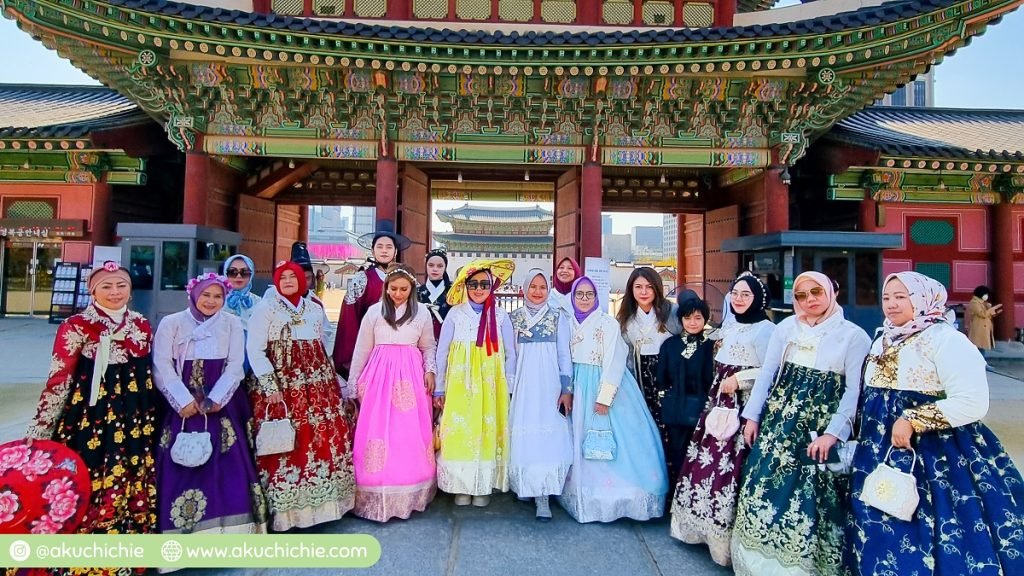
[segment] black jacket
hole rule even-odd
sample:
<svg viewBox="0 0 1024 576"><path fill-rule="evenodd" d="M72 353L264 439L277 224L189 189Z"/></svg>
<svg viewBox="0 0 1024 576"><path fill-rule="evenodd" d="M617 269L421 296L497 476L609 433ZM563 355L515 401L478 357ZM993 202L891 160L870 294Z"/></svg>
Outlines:
<svg viewBox="0 0 1024 576"><path fill-rule="evenodd" d="M682 354L685 347L683 336L672 336L663 343L659 353L656 378L657 388L665 393L662 403L662 417L666 424L675 425L693 426L704 407L714 378L713 359L713 342L704 339L690 358L684 358Z"/></svg>

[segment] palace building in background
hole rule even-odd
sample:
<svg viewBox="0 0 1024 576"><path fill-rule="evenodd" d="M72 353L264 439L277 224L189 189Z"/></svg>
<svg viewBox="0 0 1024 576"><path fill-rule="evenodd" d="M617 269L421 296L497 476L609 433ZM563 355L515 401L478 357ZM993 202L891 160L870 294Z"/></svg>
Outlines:
<svg viewBox="0 0 1024 576"><path fill-rule="evenodd" d="M997 318L997 337L1009 339L1024 322L1024 134L1021 113L869 106L915 80L1024 0L823 0L774 9L772 0L196 0L189 4L162 0L1 0L3 12L25 31L109 88L73 90L64 96L74 102L90 90L130 107L142 125L64 133L61 127L77 122L54 112L51 123L1 99L0 163L4 206L38 197L54 198L53 212L30 212L34 220L84 219L86 234L51 236L67 259L86 259L88 243L117 242L115 225L139 218L238 233L241 251L253 255L262 274L307 232L308 205L375 207L376 217L393 219L413 243L403 259L420 269L431 242L432 201L495 197L553 204L553 259L602 255L602 211L675 214L677 243L661 250L676 260L678 284L725 288L739 269L754 269L774 286L774 306L788 306L794 275L813 266L838 278L846 307L866 326L879 320L878 296L884 272L914 268L946 281L954 301L964 301L977 283L990 283L1007 312ZM93 119L118 112L90 108Z"/></svg>

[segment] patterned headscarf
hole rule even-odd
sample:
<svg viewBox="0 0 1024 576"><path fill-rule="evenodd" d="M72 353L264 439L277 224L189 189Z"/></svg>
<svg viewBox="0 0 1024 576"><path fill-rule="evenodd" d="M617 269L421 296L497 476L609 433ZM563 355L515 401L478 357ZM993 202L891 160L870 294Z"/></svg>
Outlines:
<svg viewBox="0 0 1024 576"><path fill-rule="evenodd" d="M88 278L87 285L89 293L92 294L100 282L108 278L115 277L124 279L131 287L132 281L129 271L113 261L106 261L101 266L94 269Z"/></svg>
<svg viewBox="0 0 1024 576"><path fill-rule="evenodd" d="M237 254L229 257L225 262L221 271L225 276L229 267L234 260L242 260L250 270L251 274L245 287L231 290L228 294L226 302L226 307L240 317L244 311L249 309L255 305L255 300L251 294L252 283L255 276L255 269L254 262L247 256L241 254Z"/></svg>
<svg viewBox="0 0 1024 576"><path fill-rule="evenodd" d="M827 305L825 311L820 317L812 319L809 314L795 298L793 304L795 315L799 321L809 326L813 326L823 322L834 314L840 309L837 303L837 295L832 281L825 275L819 272L813 271L809 271L799 274L793 283L794 289L804 280L808 280L820 286L825 292L825 297L827 301Z"/></svg>
<svg viewBox="0 0 1024 576"><path fill-rule="evenodd" d="M535 304L529 300L528 294L529 288L535 278L539 277L543 279L546 285L548 285L548 277L547 273L539 268L532 268L527 273L524 279L524 305L528 310L532 316L547 306L547 299L539 304Z"/></svg>
<svg viewBox="0 0 1024 576"><path fill-rule="evenodd" d="M572 305L575 317L578 323L582 323L586 318L599 309L601 305L600 296L597 292L596 287L591 279L586 276L582 276L573 282L569 295L572 300ZM579 309L575 300L575 293L580 285L588 285L593 289L595 294L593 307L588 311L584 312Z"/></svg>
<svg viewBox="0 0 1024 576"><path fill-rule="evenodd" d="M906 286L913 309L913 319L900 326L896 326L887 317L883 323L883 344L890 345L897 343L917 333L934 324L947 323L953 323L953 312L946 308L947 292L944 286L940 282L917 272L907 271L887 275L883 287L894 279L898 279Z"/></svg>
<svg viewBox="0 0 1024 576"><path fill-rule="evenodd" d="M299 264L289 261L282 261L275 269L273 275L273 280L278 295L296 307L298 306L302 297L307 293L308 289L303 269ZM282 292L280 282L282 273L289 270L293 271L297 277L298 289L293 295L286 295Z"/></svg>
<svg viewBox="0 0 1024 576"><path fill-rule="evenodd" d="M218 286L222 289L225 296L229 294L231 290L226 277L211 272L199 276L193 279L189 280L186 286L186 291L189 301L189 309L192 315L197 321L201 323L213 316L204 315L198 308L198 298L207 287L212 286Z"/></svg>
<svg viewBox="0 0 1024 576"><path fill-rule="evenodd" d="M573 288L573 283L581 277L582 272L578 263L576 260L570 257L565 257L555 266L554 270L555 272L552 277L552 283L555 290L564 295L568 295ZM569 261L574 271L574 281L567 283L559 280L557 276L557 270L564 261Z"/></svg>

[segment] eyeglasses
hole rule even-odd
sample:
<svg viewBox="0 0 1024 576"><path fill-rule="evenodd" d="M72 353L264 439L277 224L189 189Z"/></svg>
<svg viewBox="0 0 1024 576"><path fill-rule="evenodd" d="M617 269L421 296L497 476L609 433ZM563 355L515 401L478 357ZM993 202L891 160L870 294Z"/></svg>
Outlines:
<svg viewBox="0 0 1024 576"><path fill-rule="evenodd" d="M233 268L228 268L225 274L229 277L239 277L246 278L251 276L252 274L251 270L247 269Z"/></svg>
<svg viewBox="0 0 1024 576"><path fill-rule="evenodd" d="M486 290L491 288L491 282L487 280L482 280L478 281L474 280L467 280L465 283L467 288L471 290Z"/></svg>
<svg viewBox="0 0 1024 576"><path fill-rule="evenodd" d="M733 299L737 299L744 300L753 298L753 293L748 291L739 292L735 291L731 291L730 294Z"/></svg>
<svg viewBox="0 0 1024 576"><path fill-rule="evenodd" d="M814 298L818 299L822 298L825 294L825 290L820 287L815 287L806 292L802 291L794 293L794 297L796 301L801 302L805 301L809 296L813 296Z"/></svg>
<svg viewBox="0 0 1024 576"><path fill-rule="evenodd" d="M578 291L574 293L575 298L582 300L588 300L596 298L596 293L591 291L589 292L582 292Z"/></svg>

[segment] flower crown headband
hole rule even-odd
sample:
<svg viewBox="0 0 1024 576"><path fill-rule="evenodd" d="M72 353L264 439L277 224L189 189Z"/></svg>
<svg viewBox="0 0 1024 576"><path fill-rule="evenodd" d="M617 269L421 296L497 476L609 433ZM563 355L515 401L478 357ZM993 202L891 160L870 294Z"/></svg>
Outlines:
<svg viewBox="0 0 1024 576"><path fill-rule="evenodd" d="M226 277L213 272L209 272L189 280L186 286L186 292L189 296L195 288L197 286L201 283L207 282L212 280L223 288L226 296L232 289L231 286L228 282Z"/></svg>
<svg viewBox="0 0 1024 576"><path fill-rule="evenodd" d="M411 281L414 289L418 284L418 283L414 275L407 270L403 268L396 268L386 274L385 281L396 275L401 275L406 277Z"/></svg>

